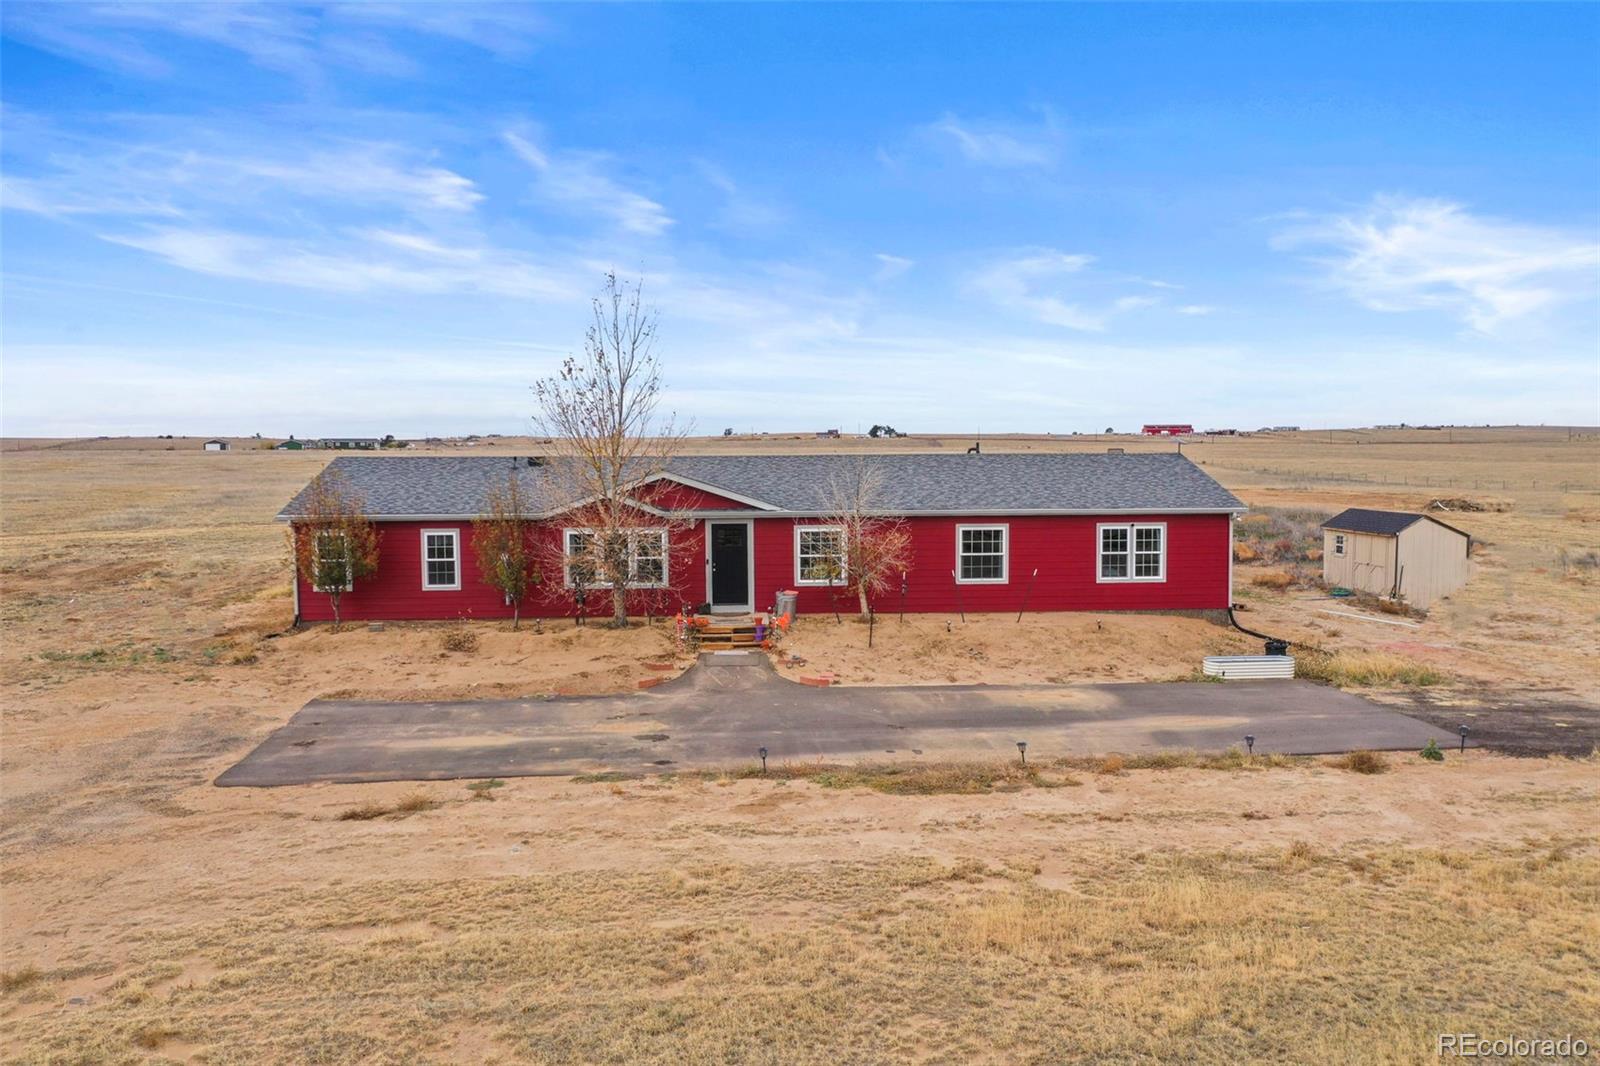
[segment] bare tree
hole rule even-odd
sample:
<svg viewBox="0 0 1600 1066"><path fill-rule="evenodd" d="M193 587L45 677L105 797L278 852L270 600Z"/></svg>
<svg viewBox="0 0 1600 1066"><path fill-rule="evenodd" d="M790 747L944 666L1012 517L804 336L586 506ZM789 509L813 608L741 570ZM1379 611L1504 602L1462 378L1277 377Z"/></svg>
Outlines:
<svg viewBox="0 0 1600 1066"><path fill-rule="evenodd" d="M554 443L548 465L549 480L560 501L571 505L562 518L568 530L557 547L564 586L610 590L612 625L626 626L631 593L665 588L674 569L667 558L673 530L689 527L687 522L647 510L662 489L651 480L665 471L689 430L660 409L662 383L654 346L657 328L656 314L642 305L642 285L620 280L614 272L606 275L602 294L595 299L582 355L568 357L557 374L536 384L536 426Z"/></svg>
<svg viewBox="0 0 1600 1066"><path fill-rule="evenodd" d="M292 521L287 534L297 577L306 580L315 590L328 594L334 614L334 628L341 626L341 596L352 589L355 583L378 569L380 533L365 515L365 499L338 470L328 466L309 485L299 513Z"/></svg>
<svg viewBox="0 0 1600 1066"><path fill-rule="evenodd" d="M910 568L913 555L910 527L903 518L884 512L885 475L881 466L868 456L861 456L829 478L822 491L822 504L826 515L822 524L839 529L838 554L826 563L832 570L826 577L857 596L861 616L868 616L870 597L894 589L898 576Z"/></svg>
<svg viewBox="0 0 1600 1066"><path fill-rule="evenodd" d="M541 581L541 572L536 551L531 539L534 531L527 494L513 464L504 481L491 488L487 496L485 513L474 520L472 542L483 583L500 590L513 610L513 631L519 627L521 604L532 588Z"/></svg>

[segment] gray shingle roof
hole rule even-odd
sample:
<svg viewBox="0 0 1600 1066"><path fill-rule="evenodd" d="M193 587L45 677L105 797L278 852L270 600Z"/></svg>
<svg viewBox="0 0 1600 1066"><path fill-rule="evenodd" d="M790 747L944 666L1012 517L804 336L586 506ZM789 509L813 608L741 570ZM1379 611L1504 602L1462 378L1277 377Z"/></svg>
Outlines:
<svg viewBox="0 0 1600 1066"><path fill-rule="evenodd" d="M1350 508L1323 522L1321 527L1345 531L1394 536L1424 517L1416 514L1358 508Z"/></svg>
<svg viewBox="0 0 1600 1066"><path fill-rule="evenodd" d="M1244 505L1185 457L1174 453L1149 454L999 454L977 455L905 454L871 456L871 460L882 473L882 510L893 513L977 513L1244 510ZM488 491L515 468L531 503L550 511L561 496L551 468L531 467L513 457L347 456L331 462L364 497L371 517L469 517L483 512ZM835 473L848 477L858 457L847 455L717 455L678 457L670 462L669 473L788 512L813 513L824 509L824 490ZM297 514L304 491L284 508L285 517Z"/></svg>

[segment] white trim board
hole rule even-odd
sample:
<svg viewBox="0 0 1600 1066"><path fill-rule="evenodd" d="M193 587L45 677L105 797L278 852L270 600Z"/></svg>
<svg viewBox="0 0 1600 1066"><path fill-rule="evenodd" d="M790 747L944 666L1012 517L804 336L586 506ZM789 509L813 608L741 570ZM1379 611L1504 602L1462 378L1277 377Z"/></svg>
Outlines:
<svg viewBox="0 0 1600 1066"><path fill-rule="evenodd" d="M1244 515L1249 509L1240 508L1100 508L1078 509L968 509L910 510L874 512L873 517L931 518L966 517L980 518L1033 517L1179 515ZM680 516L696 520L707 519L775 518L814 519L827 517L826 512L770 510L753 515L747 510L735 511L679 511ZM482 516L473 514L370 514L364 517L373 522L426 521L471 521ZM527 514L525 518L542 521L557 518L573 508L569 507L560 510ZM274 516L276 521L291 522L301 517L282 512Z"/></svg>

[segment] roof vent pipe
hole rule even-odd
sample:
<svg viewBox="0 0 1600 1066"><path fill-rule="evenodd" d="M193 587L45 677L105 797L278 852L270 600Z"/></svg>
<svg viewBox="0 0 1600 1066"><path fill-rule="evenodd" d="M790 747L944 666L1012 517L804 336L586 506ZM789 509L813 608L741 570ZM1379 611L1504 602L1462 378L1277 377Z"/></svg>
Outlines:
<svg viewBox="0 0 1600 1066"><path fill-rule="evenodd" d="M981 454L980 442L976 442L968 449L966 454L973 455Z"/></svg>
<svg viewBox="0 0 1600 1066"><path fill-rule="evenodd" d="M1107 449L1107 455L1121 455L1125 454L1125 449L1121 447L1113 447Z"/></svg>

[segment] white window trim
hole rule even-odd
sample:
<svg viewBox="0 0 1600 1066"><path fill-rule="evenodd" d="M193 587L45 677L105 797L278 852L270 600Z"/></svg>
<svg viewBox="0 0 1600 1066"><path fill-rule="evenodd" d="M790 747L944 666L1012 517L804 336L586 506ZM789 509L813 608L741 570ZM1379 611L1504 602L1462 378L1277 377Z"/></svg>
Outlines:
<svg viewBox="0 0 1600 1066"><path fill-rule="evenodd" d="M344 536L344 534L313 530L309 534L312 538L313 566L313 574L320 568L318 548L322 536ZM326 594L332 591L328 588L316 585L313 580L312 587L314 592ZM349 592L353 590L353 580L348 579L340 592Z"/></svg>
<svg viewBox="0 0 1600 1066"><path fill-rule="evenodd" d="M845 580L807 579L802 577L800 542L802 531L836 532L841 538L841 563L842 569L848 570L847 546L843 544L844 527L838 525L818 524L798 524L794 525L793 544L793 564L794 578L796 586L819 587L842 587Z"/></svg>
<svg viewBox="0 0 1600 1066"><path fill-rule="evenodd" d="M660 581L646 583L629 581L629 589L663 589L670 586L670 546L667 529L660 527L629 527L627 531L630 539L630 573L635 567L635 539L646 534L658 537L661 547L662 577ZM575 534L599 535L601 531L588 527L569 527L562 530L563 568L564 587L575 588L572 578L570 555L570 535ZM611 589L612 581L597 581L584 588Z"/></svg>
<svg viewBox="0 0 1600 1066"><path fill-rule="evenodd" d="M462 589L462 559L460 529L454 528L425 528L420 531L421 559L421 586L423 591L456 591ZM428 538L430 536L447 536L451 537L455 579L453 583L445 584L433 584L429 582L428 569Z"/></svg>
<svg viewBox="0 0 1600 1066"><path fill-rule="evenodd" d="M1333 555L1343 557L1346 553L1346 536L1340 532L1333 535Z"/></svg>
<svg viewBox="0 0 1600 1066"><path fill-rule="evenodd" d="M1132 522L1098 523L1096 527L1094 562L1097 583L1163 583L1167 578L1168 535L1166 523ZM1103 577L1103 531L1107 528L1128 530L1128 575L1121 577ZM1137 529L1159 529L1161 533L1161 549L1159 555L1159 573L1153 576L1135 576L1136 562L1136 546Z"/></svg>
<svg viewBox="0 0 1600 1066"><path fill-rule="evenodd" d="M960 524L956 525L955 546L955 572L957 584L1009 584L1009 557L1010 541L1008 524L989 523L987 524ZM964 531L990 531L997 530L1002 532L1001 573L1000 578L962 578L962 541Z"/></svg>

